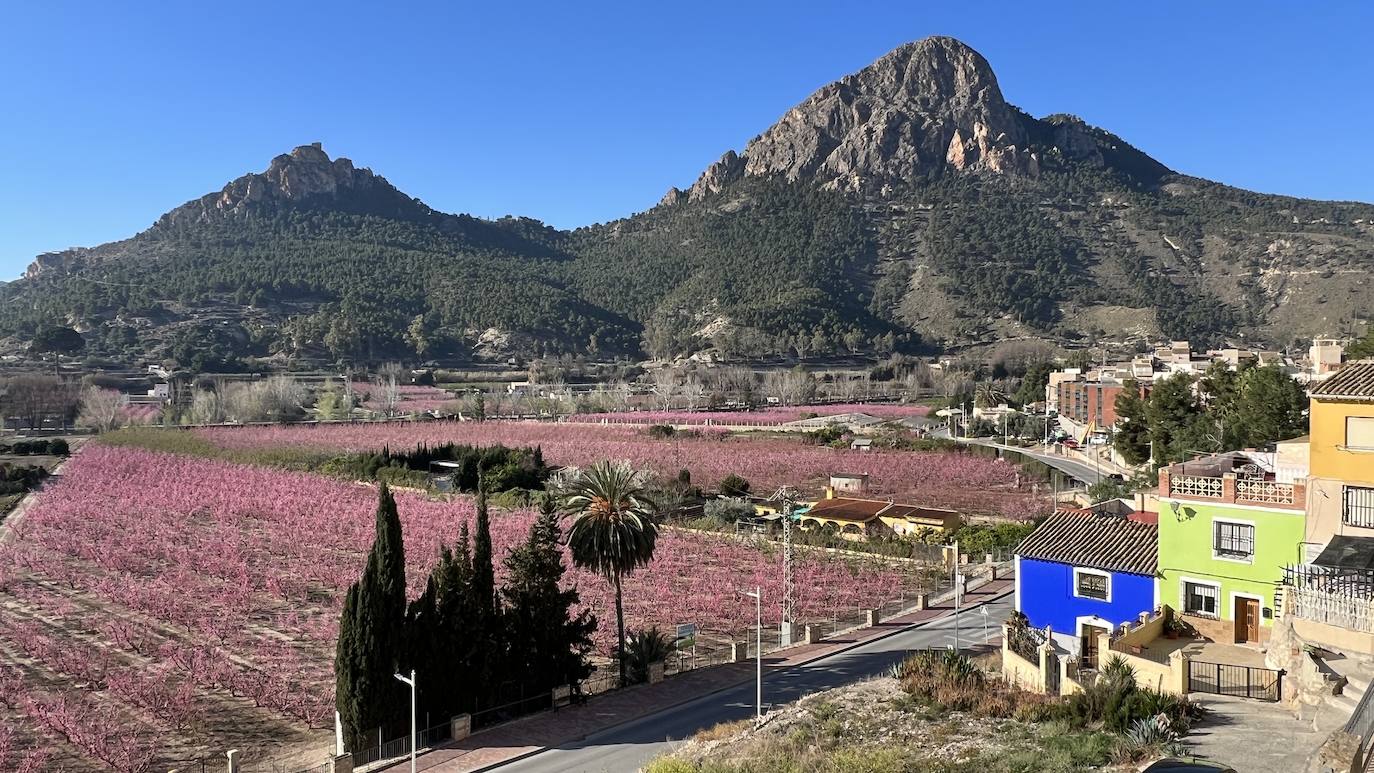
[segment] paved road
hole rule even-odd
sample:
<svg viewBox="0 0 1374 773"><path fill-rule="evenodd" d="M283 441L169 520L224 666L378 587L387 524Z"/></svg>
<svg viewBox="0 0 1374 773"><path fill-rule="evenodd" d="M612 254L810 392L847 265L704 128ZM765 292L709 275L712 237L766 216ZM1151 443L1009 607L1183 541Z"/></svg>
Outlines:
<svg viewBox="0 0 1374 773"><path fill-rule="evenodd" d="M544 752L494 768L505 773L561 773L575 771L621 773L635 771L655 757L670 750L674 742L718 723L751 717L755 709L755 682L749 682L633 721ZM795 668L764 674L764 705L792 702L806 695L883 674L910 649L948 646L954 642L955 617L948 615ZM978 607L960 612L961 644L981 643L1000 636L1000 622L1012 611L1013 601L1009 594L982 605L988 607L986 638L983 615Z"/></svg>
<svg viewBox="0 0 1374 773"><path fill-rule="evenodd" d="M1053 467L1078 480L1090 485L1111 473L1104 468L1099 469L1093 464L1074 459L1015 446L1008 446L986 438L973 438L965 439L955 438L959 441L991 447L1022 454Z"/></svg>

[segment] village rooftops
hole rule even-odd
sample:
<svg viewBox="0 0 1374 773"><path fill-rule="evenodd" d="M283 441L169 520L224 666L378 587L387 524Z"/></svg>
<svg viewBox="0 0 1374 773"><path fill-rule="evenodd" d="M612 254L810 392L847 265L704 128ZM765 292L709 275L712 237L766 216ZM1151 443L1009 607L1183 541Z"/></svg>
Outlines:
<svg viewBox="0 0 1374 773"><path fill-rule="evenodd" d="M1023 540L1016 550L1017 556L1107 571L1118 571L1151 576L1156 574L1158 547L1158 526L1109 515L1085 515L1069 512L1053 514Z"/></svg>
<svg viewBox="0 0 1374 773"><path fill-rule="evenodd" d="M1326 399L1360 401L1374 401L1374 360L1362 360L1348 363L1333 375L1312 388L1309 395L1318 400Z"/></svg>

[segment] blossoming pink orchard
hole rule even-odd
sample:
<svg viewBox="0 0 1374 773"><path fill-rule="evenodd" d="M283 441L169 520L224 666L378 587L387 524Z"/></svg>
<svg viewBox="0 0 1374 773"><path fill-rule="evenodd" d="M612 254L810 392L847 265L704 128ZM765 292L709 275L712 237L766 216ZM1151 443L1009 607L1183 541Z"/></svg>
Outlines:
<svg viewBox="0 0 1374 773"><path fill-rule="evenodd" d="M652 439L642 427L608 425L494 421L490 422L452 422L210 428L196 431L219 446L236 449L294 446L365 451L451 442L479 445L540 446L548 463L559 465L584 465L601 459L625 459L669 478L685 467L696 483L709 487L731 473L744 476L760 489L784 485L806 485L818 492L830 472L870 473L874 493L910 498L918 503L1021 518L1041 513L1048 501L1016 487L1017 468L1005 462L964 453L856 451L802 445L797 437L765 438L732 436L709 431L702 437L682 437L666 440Z"/></svg>
<svg viewBox="0 0 1374 773"><path fill-rule="evenodd" d="M58 736L119 770L143 770L200 715L223 710L220 695L229 694L298 724L323 728L333 719L333 647L343 591L358 577L373 537L374 488L311 475L143 451L92 446L77 454L14 529L14 539L0 549L0 585L9 607L0 625L0 643L38 666L0 665L0 702L17 709L19 732ZM753 624L754 608L734 593L735 588L761 586L766 599L782 599L778 554L730 539L668 531L662 535L653 563L625 580L626 619L632 627L690 622L721 637L739 637ZM808 552L795 565L799 621L827 619L914 593L914 578L877 563L853 562ZM416 596L443 543L452 543L475 512L466 497L445 503L402 492L397 498L405 537L410 594ZM603 623L594 640L601 655L609 653L613 638L613 601L607 582L575 569L566 576ZM500 558L529 532L533 512L498 513L491 524L500 581ZM764 606L765 625L779 622L779 607ZM641 448L627 437L621 450Z"/></svg>

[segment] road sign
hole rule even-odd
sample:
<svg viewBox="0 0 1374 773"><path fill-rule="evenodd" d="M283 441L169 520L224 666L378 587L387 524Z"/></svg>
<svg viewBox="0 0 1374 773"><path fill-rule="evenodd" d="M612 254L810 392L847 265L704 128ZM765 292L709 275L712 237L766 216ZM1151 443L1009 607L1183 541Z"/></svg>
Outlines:
<svg viewBox="0 0 1374 773"><path fill-rule="evenodd" d="M696 635L697 628L696 624L687 623L689 624L678 624L676 627L676 639L680 640L685 639L692 638Z"/></svg>

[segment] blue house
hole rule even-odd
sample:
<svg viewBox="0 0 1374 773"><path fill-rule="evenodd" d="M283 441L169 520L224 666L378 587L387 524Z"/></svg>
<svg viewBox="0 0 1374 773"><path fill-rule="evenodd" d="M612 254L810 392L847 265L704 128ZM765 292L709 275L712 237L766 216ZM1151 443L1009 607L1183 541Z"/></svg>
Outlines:
<svg viewBox="0 0 1374 773"><path fill-rule="evenodd" d="M1133 521L1117 516L1065 512L1052 515L1023 540L1016 550L1015 604L1035 629L1050 626L1056 648L1080 658L1089 666L1096 662L1097 634L1111 631L1124 622L1135 621L1142 612L1150 612L1157 608L1156 576L1158 529L1155 524Z"/></svg>

